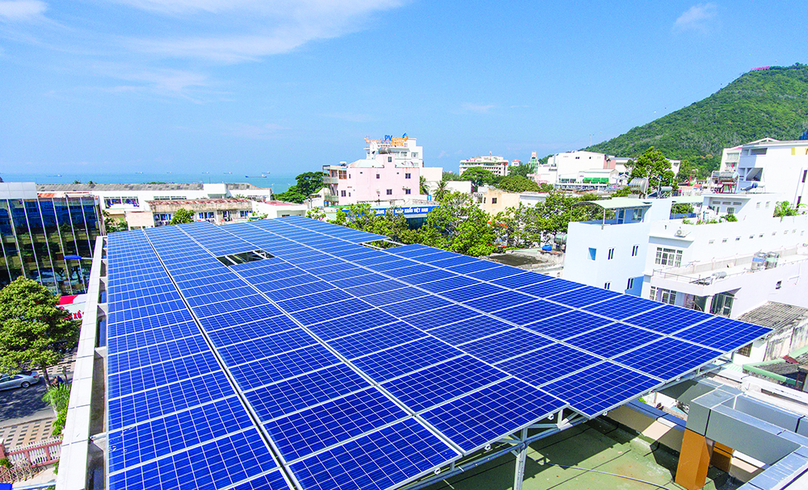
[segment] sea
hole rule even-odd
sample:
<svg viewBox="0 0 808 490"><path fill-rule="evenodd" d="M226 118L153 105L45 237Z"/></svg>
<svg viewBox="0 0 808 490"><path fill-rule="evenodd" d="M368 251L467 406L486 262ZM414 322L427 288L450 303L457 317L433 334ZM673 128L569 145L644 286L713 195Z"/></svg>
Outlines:
<svg viewBox="0 0 808 490"><path fill-rule="evenodd" d="M101 184L124 183L147 183L151 182L178 183L249 183L261 188L271 188L275 194L287 191L290 186L295 184L295 176L270 174L249 176L240 174L207 172L199 173L175 173L171 172L159 173L144 173L146 172L105 174L89 172L85 173L75 172L58 174L48 173L19 173L1 172L0 177L6 182L34 182L38 184L70 184L76 181L87 183L91 181Z"/></svg>

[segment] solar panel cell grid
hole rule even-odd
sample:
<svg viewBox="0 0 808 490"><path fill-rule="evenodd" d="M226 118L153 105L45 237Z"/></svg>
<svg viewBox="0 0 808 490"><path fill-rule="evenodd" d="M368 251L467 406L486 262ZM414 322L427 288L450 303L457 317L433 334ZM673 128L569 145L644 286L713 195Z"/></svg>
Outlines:
<svg viewBox="0 0 808 490"><path fill-rule="evenodd" d="M613 323L587 333L568 339L567 343L608 358L661 338L661 335L620 323Z"/></svg>
<svg viewBox="0 0 808 490"><path fill-rule="evenodd" d="M484 361L492 364L551 344L553 341L521 328L514 328L509 330L463 344L459 346L460 349Z"/></svg>
<svg viewBox="0 0 808 490"><path fill-rule="evenodd" d="M600 359L590 354L559 344L554 344L505 361L498 364L500 368L526 382L537 387L572 372L597 363Z"/></svg>
<svg viewBox="0 0 808 490"><path fill-rule="evenodd" d="M346 358L350 359L408 342L426 336L423 332L402 322L397 322L392 324L376 328L329 341L329 345Z"/></svg>
<svg viewBox="0 0 808 490"><path fill-rule="evenodd" d="M444 326L428 330L429 334L453 345L457 345L471 341L500 332L514 328L513 325L508 324L489 316L478 316Z"/></svg>
<svg viewBox="0 0 808 490"><path fill-rule="evenodd" d="M267 385L305 373L337 364L341 361L324 347L318 344L308 348L304 348L249 362L244 364L229 366L235 380L244 391Z"/></svg>
<svg viewBox="0 0 808 490"><path fill-rule="evenodd" d="M380 382L389 379L438 363L450 358L462 355L462 351L432 339L427 338L415 341L355 359L352 363L376 381Z"/></svg>

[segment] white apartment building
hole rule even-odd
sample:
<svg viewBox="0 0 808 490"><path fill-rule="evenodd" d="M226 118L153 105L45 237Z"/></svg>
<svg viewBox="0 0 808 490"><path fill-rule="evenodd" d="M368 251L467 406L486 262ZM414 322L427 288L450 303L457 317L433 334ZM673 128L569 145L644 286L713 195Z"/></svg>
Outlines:
<svg viewBox="0 0 808 490"><path fill-rule="evenodd" d="M701 215L709 219L734 214L736 222L717 222L700 224L695 220L671 220L652 223L650 234L642 296L668 303L735 318L770 301L808 308L808 248L806 244L808 225L808 214L779 218L772 217L773 205L783 197L769 194L714 194L705 197Z"/></svg>
<svg viewBox="0 0 808 490"><path fill-rule="evenodd" d="M509 161L500 156L488 155L490 156L484 156L474 157L460 161L459 170L459 174L461 175L467 170L473 168L481 168L489 171L497 176L504 177L508 175L509 171Z"/></svg>
<svg viewBox="0 0 808 490"><path fill-rule="evenodd" d="M807 202L808 192L806 185L806 177L808 177L808 141L803 140L791 141L780 141L770 138L766 138L739 146L723 150L720 170L712 173L712 188L714 192L731 193L745 190L766 192L772 194L780 194L794 206Z"/></svg>
<svg viewBox="0 0 808 490"><path fill-rule="evenodd" d="M386 136L382 139L366 139L365 158L348 164L343 162L339 165L323 165L323 182L326 187L324 198L325 205L347 205L361 203L378 203L387 201L428 198L420 192L420 180L423 176L428 186L433 186L442 179L442 167L425 167L423 160L423 148L416 145L416 139L405 136L401 137Z"/></svg>
<svg viewBox="0 0 808 490"><path fill-rule="evenodd" d="M534 178L538 184L550 184L557 188L568 190L601 190L617 186L622 186L628 183L629 170L626 166L631 159L627 157L617 157L601 153L586 151L572 151L551 156L546 165L540 165L534 173ZM677 175L681 164L678 160L669 160L673 171Z"/></svg>
<svg viewBox="0 0 808 490"><path fill-rule="evenodd" d="M664 199L644 200L633 198L615 198L610 200L592 201L578 204L583 205L598 206L604 212L604 219L569 223L563 277L570 280L623 293L639 296L642 290L649 236L652 222L669 219L673 199Z"/></svg>

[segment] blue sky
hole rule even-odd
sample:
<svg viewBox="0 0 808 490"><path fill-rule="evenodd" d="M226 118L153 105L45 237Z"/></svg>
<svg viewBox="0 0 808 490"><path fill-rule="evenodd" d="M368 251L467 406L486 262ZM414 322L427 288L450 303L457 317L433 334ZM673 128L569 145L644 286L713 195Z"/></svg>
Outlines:
<svg viewBox="0 0 808 490"><path fill-rule="evenodd" d="M456 171L459 159L488 153L527 160L533 150L543 155L580 148L613 137L707 96L755 66L805 64L803 3L715 2L481 2L381 0L69 0L0 1L0 176L9 172L46 173L73 171L108 173L200 172L246 174L268 171L281 176L363 157L364 138L407 133L423 145L426 164Z"/></svg>

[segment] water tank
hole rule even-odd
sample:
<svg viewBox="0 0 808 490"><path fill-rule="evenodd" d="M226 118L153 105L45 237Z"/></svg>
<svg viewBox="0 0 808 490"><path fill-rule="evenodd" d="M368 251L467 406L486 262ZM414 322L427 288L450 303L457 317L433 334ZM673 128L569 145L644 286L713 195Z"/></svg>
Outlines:
<svg viewBox="0 0 808 490"><path fill-rule="evenodd" d="M754 254L752 261L751 268L752 271L764 270L766 268L766 264L767 254L764 252L759 252Z"/></svg>
<svg viewBox="0 0 808 490"><path fill-rule="evenodd" d="M777 267L777 265L779 258L779 253L777 252L770 252L767 254L766 261L766 269L772 269Z"/></svg>
<svg viewBox="0 0 808 490"><path fill-rule="evenodd" d="M550 245L544 245L540 248L544 251L552 251L552 246Z"/></svg>

